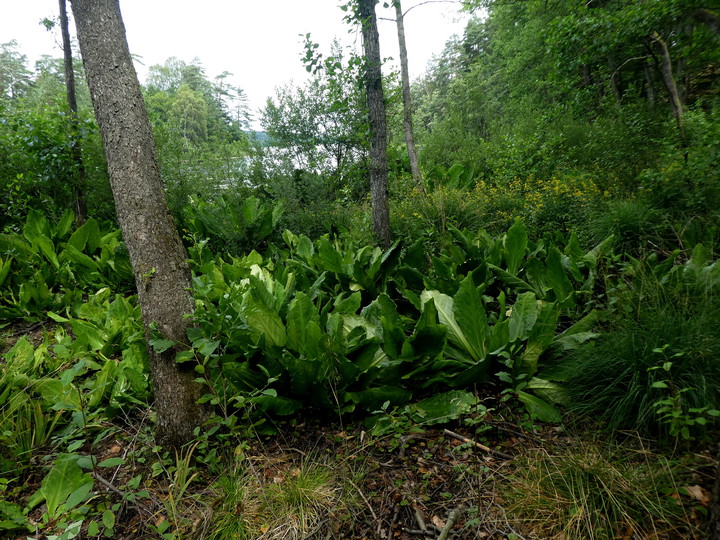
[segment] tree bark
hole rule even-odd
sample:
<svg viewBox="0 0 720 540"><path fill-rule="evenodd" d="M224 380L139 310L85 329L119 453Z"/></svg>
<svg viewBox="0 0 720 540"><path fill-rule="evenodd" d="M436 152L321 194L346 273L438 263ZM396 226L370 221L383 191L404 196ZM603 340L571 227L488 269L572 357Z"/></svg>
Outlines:
<svg viewBox="0 0 720 540"><path fill-rule="evenodd" d="M424 192L421 173L419 167L419 162L415 143L412 116L411 90L410 86L408 62L404 25L404 18L400 0L394 0L399 45L401 72L403 102L404 114L404 129L408 155L412 176L421 191Z"/></svg>
<svg viewBox="0 0 720 540"><path fill-rule="evenodd" d="M720 17L714 12L708 9L700 8L693 13L696 20L702 22L708 26L713 33L717 35L720 34Z"/></svg>
<svg viewBox="0 0 720 540"><path fill-rule="evenodd" d="M711 495L711 500L709 506L709 513L707 531L707 540L720 540L720 444L717 444L716 459L715 478Z"/></svg>
<svg viewBox="0 0 720 540"><path fill-rule="evenodd" d="M369 114L370 142L370 170L373 231L379 242L386 247L390 245L392 241L389 222L387 146L387 137L386 114L382 84L381 61L375 4L377 0L357 0L358 14L362 26L363 46L365 54L365 80Z"/></svg>
<svg viewBox="0 0 720 540"><path fill-rule="evenodd" d="M66 7L66 0L59 0L60 25L63 45L66 94L70 113L72 145L71 151L76 170L73 176L73 185L75 197L75 217L76 225L82 225L87 220L87 208L85 196L85 171L79 139L79 127L72 50L69 32L69 26Z"/></svg>
<svg viewBox="0 0 720 540"><path fill-rule="evenodd" d="M651 40L658 44L660 48L661 56L660 68L664 83L669 95L671 104L683 147L686 143L683 116L683 108L682 103L675 79L673 74L671 57L667 45L657 32L653 32L650 36Z"/></svg>
<svg viewBox="0 0 720 540"><path fill-rule="evenodd" d="M646 61L643 67L646 80L646 94L648 103L651 109L655 106L655 89L654 85L653 74L650 62Z"/></svg>
<svg viewBox="0 0 720 540"><path fill-rule="evenodd" d="M168 210L164 188L157 163L154 141L140 87L128 48L118 0L71 0L81 52L91 96L103 142L118 219L133 267L147 340L155 330L165 338L182 343L187 341L186 332L194 306L187 255ZM157 419L157 438L161 445L179 446L192 439L194 430L205 418L204 409L196 403L202 393L202 387L194 381L193 365L176 364L174 347L160 354L148 345Z"/></svg>

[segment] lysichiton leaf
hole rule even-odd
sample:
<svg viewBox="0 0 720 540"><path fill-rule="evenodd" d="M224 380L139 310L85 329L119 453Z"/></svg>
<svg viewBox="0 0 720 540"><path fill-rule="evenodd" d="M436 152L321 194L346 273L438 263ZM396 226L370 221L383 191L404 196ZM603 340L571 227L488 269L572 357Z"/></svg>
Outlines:
<svg viewBox="0 0 720 540"><path fill-rule="evenodd" d="M503 240L503 251L507 272L513 275L516 275L526 254L528 240L526 228L522 221L516 218L516 221L506 234Z"/></svg>
<svg viewBox="0 0 720 540"><path fill-rule="evenodd" d="M542 399L531 394L521 391L517 391L517 395L519 399L525 406L529 414L534 418L545 422L554 423L560 423L562 420L562 414L559 409Z"/></svg>
<svg viewBox="0 0 720 540"><path fill-rule="evenodd" d="M467 276L461 283L460 287L453 299L453 313L467 343L468 351L475 360L483 360L487 353L488 323L486 313L480 294L475 286L471 276Z"/></svg>

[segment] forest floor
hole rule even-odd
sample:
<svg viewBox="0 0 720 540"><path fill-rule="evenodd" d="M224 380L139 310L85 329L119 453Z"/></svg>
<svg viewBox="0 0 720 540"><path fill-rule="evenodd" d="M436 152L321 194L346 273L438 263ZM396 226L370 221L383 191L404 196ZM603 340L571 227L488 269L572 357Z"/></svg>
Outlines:
<svg viewBox="0 0 720 540"><path fill-rule="evenodd" d="M630 432L609 436L590 423L572 426L535 423L495 394L483 398L482 417L467 415L446 424L421 427L400 416L388 416L390 421L380 435L360 419L349 423L336 419L280 423L274 435L261 435L257 429L239 427L204 438L178 454L153 445L152 410L137 409L129 416L94 420L90 441L72 451L97 458L97 462L118 457L117 466L93 469L95 500L79 538L91 538L87 524L111 508L115 521L109 536L119 539L303 539L544 539L548 538L687 539L704 539L716 463L709 440L661 447ZM48 466L61 450L55 447L39 453L25 470L16 472L25 482L12 501L19 505L41 487ZM52 538L53 523L44 518L45 504L29 511L29 522L38 524L43 535L0 536L4 538ZM42 341L43 328L29 327L21 329L36 344Z"/></svg>
<svg viewBox="0 0 720 540"><path fill-rule="evenodd" d="M569 434L561 426L533 426L530 430L506 420L489 421L479 441L463 442L447 434L446 427L422 429L373 438L361 426L306 424L287 426L275 435L248 439L231 452L208 458L208 448L193 447L193 452L174 457L146 445L142 420L86 448L101 460L123 456L124 465L95 475L96 489L117 505L114 539L174 538L353 539L543 539L548 538L703 539L715 464L708 450L669 454L653 450L648 442L628 433L613 442L603 441L592 431ZM677 509L666 517L647 493L647 475L662 499ZM128 496L128 486L137 475L143 480L135 489L136 497ZM42 506L34 511L34 519L41 521ZM39 487L42 477L28 479ZM462 434L463 426L447 425ZM164 521L170 527L162 534Z"/></svg>

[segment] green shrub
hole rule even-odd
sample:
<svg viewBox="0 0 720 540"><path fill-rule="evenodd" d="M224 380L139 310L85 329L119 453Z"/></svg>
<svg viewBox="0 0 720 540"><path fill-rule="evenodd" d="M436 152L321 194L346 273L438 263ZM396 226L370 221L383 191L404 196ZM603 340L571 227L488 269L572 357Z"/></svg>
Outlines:
<svg viewBox="0 0 720 540"><path fill-rule="evenodd" d="M691 413L691 409L718 409L720 404L720 336L717 331L720 321L720 299L718 295L718 264L696 264L697 255L684 266L677 265L668 271L658 270L659 266L644 268L625 291L611 295L614 306L611 321L599 340L582 344L564 363L570 373L566 385L571 399L573 411L601 419L612 429L637 429L648 435L673 435L668 419L663 420L657 404L670 398L678 398L677 405L684 415ZM694 426L695 434L702 433L702 426Z"/></svg>
<svg viewBox="0 0 720 540"><path fill-rule="evenodd" d="M615 200L608 202L597 209L587 226L588 235L593 241L598 242L610 236L614 237L616 251L629 253L635 255L651 251L664 242L663 238L667 236L669 227L662 214L648 203L642 200Z"/></svg>

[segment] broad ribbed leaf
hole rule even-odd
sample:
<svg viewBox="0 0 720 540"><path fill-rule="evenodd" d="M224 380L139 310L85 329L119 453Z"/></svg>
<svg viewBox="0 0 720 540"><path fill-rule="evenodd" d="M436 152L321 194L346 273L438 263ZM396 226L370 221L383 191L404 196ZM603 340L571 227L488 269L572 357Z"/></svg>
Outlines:
<svg viewBox="0 0 720 540"><path fill-rule="evenodd" d="M487 353L488 324L487 318L480 294L474 284L472 277L468 276L462 281L458 291L454 297L453 310L456 320L468 344L468 351L475 360L483 360Z"/></svg>
<svg viewBox="0 0 720 540"><path fill-rule="evenodd" d="M246 322L256 337L264 337L266 344L273 346L281 347L285 345L287 341L286 330L279 316L257 301L250 295L246 295L243 310Z"/></svg>
<svg viewBox="0 0 720 540"><path fill-rule="evenodd" d="M536 322L538 315L538 307L536 298L534 293L528 292L519 295L515 303L512 307L512 311L509 320L509 340L511 343L519 340L524 340L528 338L532 329Z"/></svg>
<svg viewBox="0 0 720 540"><path fill-rule="evenodd" d="M42 481L40 491L44 497L47 505L48 515L51 517L55 517L58 507L65 502L72 493L87 484L92 484L92 479L89 475L84 473L77 462L77 457L73 455L60 455L55 464L48 474Z"/></svg>
<svg viewBox="0 0 720 540"><path fill-rule="evenodd" d="M563 302L573 293L574 289L572 284L568 277L562 264L562 255L556 245L550 246L548 255L546 261L546 267L547 269L545 277L547 283L554 292L555 298L558 302Z"/></svg>
<svg viewBox="0 0 720 540"><path fill-rule="evenodd" d="M287 318L287 346L311 359L319 356L319 349L322 332L319 326L319 318L315 307L309 298L305 293L298 292L295 297L290 303Z"/></svg>
<svg viewBox="0 0 720 540"><path fill-rule="evenodd" d="M533 418L546 422L555 423L560 423L562 420L562 414L557 408L540 398L519 390L517 393L519 399L525 406L527 410Z"/></svg>
<svg viewBox="0 0 720 540"><path fill-rule="evenodd" d="M503 251L507 270L511 275L516 275L525 257L528 240L526 228L523 222L516 218L514 225L509 229L504 238L503 243Z"/></svg>
<svg viewBox="0 0 720 540"><path fill-rule="evenodd" d="M97 221L90 217L86 222L73 233L68 240L68 245L71 245L79 251L83 252L88 247L91 252L101 244L101 232Z"/></svg>
<svg viewBox="0 0 720 540"><path fill-rule="evenodd" d="M323 236L317 242L319 258L324 270L339 274L343 274L343 261L341 255L330 242L327 237Z"/></svg>
<svg viewBox="0 0 720 540"><path fill-rule="evenodd" d="M69 209L64 212L55 229L53 236L54 238L61 239L65 237L72 227L75 217L74 213Z"/></svg>
<svg viewBox="0 0 720 540"><path fill-rule="evenodd" d="M476 404L477 400L473 394L467 391L459 390L453 390L432 396L412 405L411 408L412 414L416 421L425 424L433 424L445 422L456 419L470 411L471 407Z"/></svg>

